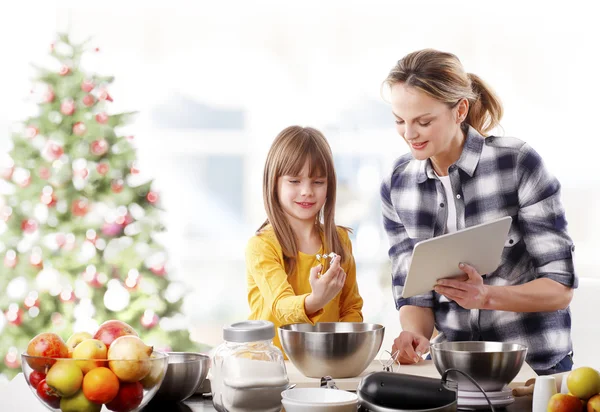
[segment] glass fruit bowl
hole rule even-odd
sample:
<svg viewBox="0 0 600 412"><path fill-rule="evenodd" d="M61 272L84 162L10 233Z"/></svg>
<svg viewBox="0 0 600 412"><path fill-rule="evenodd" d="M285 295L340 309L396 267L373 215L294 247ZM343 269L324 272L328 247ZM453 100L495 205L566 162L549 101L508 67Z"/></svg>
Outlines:
<svg viewBox="0 0 600 412"><path fill-rule="evenodd" d="M165 376L168 364L168 355L155 350L147 360L119 360L40 357L22 354L22 369L28 385L38 400L51 411L74 412L98 412L102 411L125 412L139 411L152 399L157 392Z"/></svg>

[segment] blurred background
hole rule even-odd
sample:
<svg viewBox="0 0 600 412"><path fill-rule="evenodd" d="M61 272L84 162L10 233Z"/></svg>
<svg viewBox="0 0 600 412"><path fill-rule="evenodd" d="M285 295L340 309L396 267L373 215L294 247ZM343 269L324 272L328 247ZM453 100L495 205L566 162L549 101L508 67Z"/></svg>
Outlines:
<svg viewBox="0 0 600 412"><path fill-rule="evenodd" d="M139 173L154 178L164 206L165 242L169 256L171 277L185 281L191 291L182 307L194 340L213 346L221 342L221 325L248 317L243 248L265 217L262 200L262 171L267 151L278 131L291 124L309 125L322 130L333 148L338 176L337 223L354 228L353 241L360 291L364 299L364 320L386 325L385 349L400 331L392 295L387 239L380 223L379 182L389 171L394 159L408 151L396 132L381 83L397 60L412 50L431 47L457 54L468 71L478 74L496 90L506 107L500 133L526 140L542 155L551 171L561 180L570 233L576 244L576 263L579 276L600 279L600 264L597 258L600 200L596 147L600 86L596 79L600 30L590 7L576 1L553 6L540 2L327 1L170 1L165 5L108 1L92 4L72 1L30 2L0 6L0 38L2 54L0 69L0 151L8 151L12 126L37 110L26 98L30 89L31 62L43 63L56 31L68 31L75 41L87 38L101 51L83 63L90 69L116 78L111 90L114 111L139 111L129 130L139 153Z"/></svg>

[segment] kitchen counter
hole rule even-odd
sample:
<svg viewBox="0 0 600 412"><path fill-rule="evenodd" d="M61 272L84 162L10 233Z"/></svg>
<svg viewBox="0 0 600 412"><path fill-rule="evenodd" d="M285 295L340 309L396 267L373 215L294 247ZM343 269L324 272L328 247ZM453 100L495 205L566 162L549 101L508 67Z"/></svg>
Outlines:
<svg viewBox="0 0 600 412"><path fill-rule="evenodd" d="M161 411L178 412L216 412L216 409L213 407L211 398L206 398L202 396L195 396L190 398L183 403L169 405L167 409L164 404L162 407L150 405L143 409L143 412L157 412ZM515 412L531 412L532 408L532 397L530 396L515 398L515 402L507 407L506 409L496 409L500 411Z"/></svg>

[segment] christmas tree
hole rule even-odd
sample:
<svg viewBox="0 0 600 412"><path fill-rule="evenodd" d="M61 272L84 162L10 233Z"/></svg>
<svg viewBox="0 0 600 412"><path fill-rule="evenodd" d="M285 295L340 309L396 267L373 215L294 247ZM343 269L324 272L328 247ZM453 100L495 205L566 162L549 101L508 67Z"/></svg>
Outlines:
<svg viewBox="0 0 600 412"><path fill-rule="evenodd" d="M180 311L183 295L175 290L166 272L166 254L156 237L164 229L160 221L159 197L152 187L152 181L141 181L131 136L123 136L119 129L131 121L132 113L111 113L112 98L109 91L113 78L84 72L80 59L88 53L97 53L99 49L90 49L87 42L75 44L65 35L59 35L50 52L56 68L36 68L35 88L44 90L37 104L40 113L25 120L12 135L12 148L0 173L11 189L0 201L0 274L0 371L10 378L20 371L20 353L24 352L30 339L40 332L56 332L66 341L72 333L82 331L93 333L99 324L110 319L119 319L133 326L143 340L157 349L178 351L199 350L201 346L191 341Z"/></svg>

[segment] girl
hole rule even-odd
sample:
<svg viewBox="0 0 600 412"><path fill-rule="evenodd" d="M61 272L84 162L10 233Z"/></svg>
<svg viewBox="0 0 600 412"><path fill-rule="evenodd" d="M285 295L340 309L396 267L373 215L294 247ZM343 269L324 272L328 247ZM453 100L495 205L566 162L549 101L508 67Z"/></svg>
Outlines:
<svg viewBox="0 0 600 412"><path fill-rule="evenodd" d="M263 195L267 219L248 243L246 253L248 300L251 312L249 319L269 320L277 326L294 323L341 322L363 322L362 311L363 301L359 294L356 278L356 269L347 228L336 226L334 220L336 196L336 178L331 150L325 138L318 130L308 127L291 126L285 129L276 137L267 156L263 180ZM317 259L317 255L337 254L333 259ZM277 333L273 342L281 348Z"/></svg>
<svg viewBox="0 0 600 412"><path fill-rule="evenodd" d="M417 362L427 350L434 326L450 341L465 340L505 341L525 344L528 348L527 361L539 375L571 370L572 364L571 319L568 307L578 282L573 267L573 242L567 233L565 213L560 201L560 184L546 169L541 158L528 144L516 138L484 136L500 122L503 106L490 88L476 75L466 73L457 57L452 54L429 49L411 53L399 61L385 80L391 90L391 106L399 134L409 146L411 153L399 158L381 188L384 223L390 242L389 254L392 260L393 289L402 329L393 346L403 364ZM416 242L504 216L512 216L512 224L499 267L494 272L482 275L465 262L458 265L466 274L462 280L442 279L431 293L405 299L401 295L413 248Z"/></svg>

